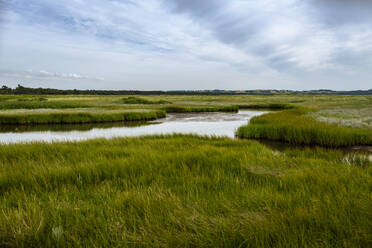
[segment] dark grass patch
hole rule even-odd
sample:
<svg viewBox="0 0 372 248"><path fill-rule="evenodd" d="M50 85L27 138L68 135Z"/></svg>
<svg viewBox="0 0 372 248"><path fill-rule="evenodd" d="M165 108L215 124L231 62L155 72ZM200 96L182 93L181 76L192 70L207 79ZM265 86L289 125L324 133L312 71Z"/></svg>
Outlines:
<svg viewBox="0 0 372 248"><path fill-rule="evenodd" d="M270 103L268 104L252 104L242 105L238 105L239 109L264 109L275 110L279 110L292 109L296 107L296 106L288 104L276 103Z"/></svg>
<svg viewBox="0 0 372 248"><path fill-rule="evenodd" d="M168 113L182 113L201 112L238 112L239 110L238 106L232 105L234 106L228 106L208 107L189 107L173 106L169 106L162 109Z"/></svg>
<svg viewBox="0 0 372 248"><path fill-rule="evenodd" d="M143 98L135 97L126 97L128 98L124 98L120 99L119 103L128 104L167 104L171 103L171 102L163 100L155 101L151 101Z"/></svg>
<svg viewBox="0 0 372 248"><path fill-rule="evenodd" d="M40 124L18 125L11 124L7 125L0 125L0 133L3 132L21 133L28 132L52 131L77 131L75 130L82 131L87 131L95 128L104 129L108 129L116 127L137 127L146 125L150 125L154 124L145 120L141 120L137 121L133 121L125 122L120 121L114 122L87 123L77 123L73 124L61 123L50 125L52 124Z"/></svg>

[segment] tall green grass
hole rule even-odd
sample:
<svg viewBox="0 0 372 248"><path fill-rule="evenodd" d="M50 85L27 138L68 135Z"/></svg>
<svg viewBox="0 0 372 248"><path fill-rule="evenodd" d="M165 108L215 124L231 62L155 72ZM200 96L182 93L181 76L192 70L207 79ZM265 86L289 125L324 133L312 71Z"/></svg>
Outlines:
<svg viewBox="0 0 372 248"><path fill-rule="evenodd" d="M192 107L172 106L168 106L162 109L164 110L168 113L181 113L200 112L237 112L239 111L239 107L235 105L231 105L233 106L226 106L206 107Z"/></svg>
<svg viewBox="0 0 372 248"><path fill-rule="evenodd" d="M238 129L237 136L242 138L265 139L286 142L293 144L318 145L328 147L341 147L359 145L372 145L372 130L350 128L318 122L310 117L304 115L311 110L303 108L298 108L274 113L270 113L257 117L252 118L249 124Z"/></svg>
<svg viewBox="0 0 372 248"><path fill-rule="evenodd" d="M85 123L99 123L108 122L131 121L137 121L152 120L165 117L166 113L161 110L145 112L109 112L107 113L103 112L99 113L89 112L65 112L28 113L0 113L0 125L20 125L43 124L62 124Z"/></svg>
<svg viewBox="0 0 372 248"><path fill-rule="evenodd" d="M318 149L275 152L254 141L207 138L188 136L160 136L156 137L88 141L79 143L68 143L13 145L0 146L0 247L370 247L372 222L370 211L372 204L370 193L372 178L371 166L361 167L345 161L341 152Z"/></svg>

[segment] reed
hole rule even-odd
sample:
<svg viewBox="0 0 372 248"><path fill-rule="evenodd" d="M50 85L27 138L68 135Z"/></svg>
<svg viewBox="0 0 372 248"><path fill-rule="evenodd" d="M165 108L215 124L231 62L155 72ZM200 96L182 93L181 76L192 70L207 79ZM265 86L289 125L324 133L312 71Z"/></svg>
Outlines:
<svg viewBox="0 0 372 248"><path fill-rule="evenodd" d="M285 142L293 144L318 145L328 147L341 147L359 145L372 145L372 130L343 127L319 122L308 116L305 115L312 110L304 108L298 108L274 113L270 113L257 117L252 118L249 124L238 129L237 136L241 138L261 139L265 139Z"/></svg>
<svg viewBox="0 0 372 248"><path fill-rule="evenodd" d="M6 145L0 146L0 247L7 247L317 247L370 247L372 223L370 216L372 201L370 194L372 178L371 164L362 167L353 160L345 160L342 152L319 149L292 150L276 152L254 141L174 135L108 140L102 139L76 143L30 144Z"/></svg>
<svg viewBox="0 0 372 248"><path fill-rule="evenodd" d="M26 125L0 125L0 133L3 132L21 133L26 132L54 131L86 131L94 129L94 128L107 129L115 127L137 127L146 125L150 125L154 124L145 120L143 121L123 121L113 122L91 123L86 123L68 124L64 123L60 124L54 124L52 125L48 124Z"/></svg>
<svg viewBox="0 0 372 248"><path fill-rule="evenodd" d="M98 113L90 112L64 112L27 113L0 113L0 125L23 125L46 124L63 124L86 123L97 123L112 122L135 121L139 121L152 120L165 117L166 113L161 110L144 112L102 112Z"/></svg>

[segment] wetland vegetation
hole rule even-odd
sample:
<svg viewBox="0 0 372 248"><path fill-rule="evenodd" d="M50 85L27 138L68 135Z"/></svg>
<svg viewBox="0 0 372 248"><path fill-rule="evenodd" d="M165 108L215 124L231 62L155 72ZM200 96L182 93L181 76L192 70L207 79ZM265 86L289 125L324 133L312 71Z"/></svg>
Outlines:
<svg viewBox="0 0 372 248"><path fill-rule="evenodd" d="M153 101L148 100L143 98L130 96L131 97L128 97L120 99L120 103L129 104L162 104L171 103L171 102L163 100Z"/></svg>
<svg viewBox="0 0 372 248"><path fill-rule="evenodd" d="M161 246L228 247L366 247L370 244L371 232L371 166L347 162L341 152L318 149L292 150L276 152L254 141L236 140L187 136L156 136L154 137L102 140L74 143L12 145L4 146L0 151L0 207L2 211L0 221L1 245L35 247L56 245L65 246L140 246L157 247Z"/></svg>
<svg viewBox="0 0 372 248"><path fill-rule="evenodd" d="M228 106L204 107L188 107L172 106L168 106L170 107L165 107L164 110L168 113L187 113L206 112L238 112L239 108L238 106Z"/></svg>
<svg viewBox="0 0 372 248"><path fill-rule="evenodd" d="M64 124L87 123L119 122L138 121L153 120L165 117L166 113L162 110L137 112L137 111L126 112L124 111L106 111L99 112L35 112L24 114L26 113L0 113L0 124L7 125L25 125L48 124Z"/></svg>
<svg viewBox="0 0 372 248"><path fill-rule="evenodd" d="M265 114L265 115L252 118L249 124L238 129L237 134L238 137L243 138L263 139L287 142L292 144L309 145L317 145L327 147L342 147L360 145L372 145L372 131L368 129L361 129L346 127L342 127L337 125L318 122L305 114L312 111L304 108L294 108L296 109L273 113Z"/></svg>
<svg viewBox="0 0 372 248"><path fill-rule="evenodd" d="M254 118L249 125L239 128L237 135L245 138L272 139L297 144L314 144L314 147L290 147L278 150L254 140L186 135L164 135L129 138L100 139L78 142L37 143L0 145L0 247L38 247L42 246L77 247L85 246L100 247L361 247L370 247L372 240L372 197L372 167L369 158L360 154L346 154L343 150L323 148L356 145L371 145L371 123L365 113L371 113L372 96L273 95L265 96L164 96L142 96L138 98L152 103L125 103L121 100L131 96L49 95L38 96L22 95L2 95L0 99L0 120L12 120L14 125L21 123L64 123L68 120L115 121L160 117L170 112L237 111L240 107L278 110ZM348 122L326 120L329 116ZM10 127L3 121L1 126ZM65 108L59 106L75 106Z"/></svg>

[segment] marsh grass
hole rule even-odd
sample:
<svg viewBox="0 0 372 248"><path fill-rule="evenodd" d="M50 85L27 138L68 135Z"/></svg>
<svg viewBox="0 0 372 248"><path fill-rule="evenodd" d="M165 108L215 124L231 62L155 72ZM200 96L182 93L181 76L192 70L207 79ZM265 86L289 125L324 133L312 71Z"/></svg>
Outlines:
<svg viewBox="0 0 372 248"><path fill-rule="evenodd" d="M184 108L193 108L200 107L204 108L235 105L239 105L243 108L262 108L281 109L289 104L297 107L301 106L310 107L319 110L336 109L341 107L351 109L370 108L372 100L372 96L327 96L305 95L286 95L264 96L245 96L241 95L237 96L165 96L136 96L136 98L143 99L152 102L166 101L173 104L169 106L178 106ZM124 104L119 100L124 99L134 96L118 96L60 95L52 95L42 96L48 101L37 101L41 96L0 95L0 109L8 109L12 110L21 109L36 109L40 108L57 109L80 108L124 109L150 109L161 108L160 104ZM31 100L27 102L17 100L23 98Z"/></svg>
<svg viewBox="0 0 372 248"><path fill-rule="evenodd" d="M119 103L130 104L167 104L171 103L171 102L163 100L151 101L143 98L137 97L130 96L132 97L128 97L120 99Z"/></svg>
<svg viewBox="0 0 372 248"><path fill-rule="evenodd" d="M312 111L312 110L304 108L298 108L274 113L269 113L261 116L252 118L249 124L238 129L237 134L238 137L242 138L265 139L285 142L293 144L318 145L328 147L341 147L359 145L372 145L372 134L371 130L363 129L350 128L318 122L312 118L305 115Z"/></svg>
<svg viewBox="0 0 372 248"><path fill-rule="evenodd" d="M174 135L108 140L104 139L75 143L1 145L0 155L0 247L44 247L48 246L71 247L286 247L369 247L371 240L372 221L370 217L372 202L370 191L372 179L371 166L362 167L354 165L352 160L345 162L341 152L320 149L291 150L283 152L276 152L254 141Z"/></svg>
<svg viewBox="0 0 372 248"><path fill-rule="evenodd" d="M50 102L46 100L42 100L40 101L39 99L35 100L29 100L22 98L21 98L16 101L4 101L0 102L0 110L15 109L43 109L41 108L57 109L76 108L89 107L89 105L77 103L66 102L62 102L54 101Z"/></svg>
<svg viewBox="0 0 372 248"><path fill-rule="evenodd" d="M280 103L266 103L262 104L252 104L238 105L239 109L262 109L275 110L279 110L292 109L296 107L296 106L290 104ZM296 101L296 102L300 102L299 101ZM304 101L300 101L301 102L303 102Z"/></svg>
<svg viewBox="0 0 372 248"><path fill-rule="evenodd" d="M22 102L37 101L41 102L46 101L47 101L47 98L41 97L33 97L29 98L18 98L17 101Z"/></svg>
<svg viewBox="0 0 372 248"><path fill-rule="evenodd" d="M218 106L212 107L214 106L208 107L190 107L172 106L168 106L162 109L164 110L168 113L182 113L201 112L237 112L239 111L239 107L235 105L231 105L233 106Z"/></svg>
<svg viewBox="0 0 372 248"><path fill-rule="evenodd" d="M39 143L8 145L0 145L0 247L370 247L372 242L371 195L372 169L370 160L358 154L348 154L334 149L312 148L296 148L279 151L260 144L256 141L177 135L105 140L101 139L74 143ZM370 132L360 129L351 129L317 122L312 116L313 112L300 106L307 106L317 110L326 110L330 108L370 109L372 96L296 96L146 96L142 98L152 102L164 100L174 103L157 112L155 104L138 103L124 105L120 100L124 96L46 96L47 101L27 96L0 96L0 109L11 109L0 112L0 123L8 131L4 123L20 124L53 123L68 129L63 123L71 123L140 120L163 117L168 112L198 112L219 111L238 112L238 105L283 110L254 118L251 125L239 129L239 136L253 138L267 138L298 144L316 144L333 147L371 142ZM288 102L297 107L288 108Z"/></svg>
<svg viewBox="0 0 372 248"><path fill-rule="evenodd" d="M27 113L0 113L0 125L24 125L47 124L63 124L86 123L120 122L121 121L138 121L153 120L165 117L166 113L160 110L155 111L129 112L49 112L41 113L43 112Z"/></svg>
<svg viewBox="0 0 372 248"><path fill-rule="evenodd" d="M153 125L155 124L147 121L120 121L116 122L110 122L92 123L64 124L54 124L52 125L48 124L26 125L0 125L0 132L7 133L11 132L14 133L32 132L49 131L86 131L91 130L95 128L104 129L108 129L116 127L136 127L148 125Z"/></svg>
<svg viewBox="0 0 372 248"><path fill-rule="evenodd" d="M331 124L335 124L349 127L358 128L367 128L372 129L372 107L362 107L357 109L351 108L352 109L346 108L339 108L323 110L311 113L310 116L316 119L317 121Z"/></svg>

